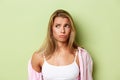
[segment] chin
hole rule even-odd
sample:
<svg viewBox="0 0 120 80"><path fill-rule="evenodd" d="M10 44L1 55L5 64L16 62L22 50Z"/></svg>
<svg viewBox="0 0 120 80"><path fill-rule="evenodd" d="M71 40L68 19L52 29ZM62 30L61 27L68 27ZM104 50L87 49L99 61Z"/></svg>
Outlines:
<svg viewBox="0 0 120 80"><path fill-rule="evenodd" d="M66 38L56 38L55 40L62 43L67 43L68 41L68 39Z"/></svg>
<svg viewBox="0 0 120 80"><path fill-rule="evenodd" d="M58 40L58 41L63 43L67 43L68 40Z"/></svg>

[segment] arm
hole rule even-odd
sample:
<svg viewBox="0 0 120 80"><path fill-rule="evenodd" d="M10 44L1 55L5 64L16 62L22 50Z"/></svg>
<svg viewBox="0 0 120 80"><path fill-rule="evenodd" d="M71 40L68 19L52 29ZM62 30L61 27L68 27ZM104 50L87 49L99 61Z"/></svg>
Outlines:
<svg viewBox="0 0 120 80"><path fill-rule="evenodd" d="M88 53L87 64L86 74L87 76L87 80L93 80L92 74L93 70L93 62L91 57Z"/></svg>
<svg viewBox="0 0 120 80"><path fill-rule="evenodd" d="M29 62L28 62L28 80L42 80L42 74L41 74L40 63L42 62L42 58L40 58L40 56L38 54L35 53L33 54L32 59L29 60ZM41 62L40 61L41 61Z"/></svg>
<svg viewBox="0 0 120 80"><path fill-rule="evenodd" d="M79 57L80 71L80 80L93 80L92 75L93 62L91 57L88 52L84 49L79 47L78 50L79 48Z"/></svg>

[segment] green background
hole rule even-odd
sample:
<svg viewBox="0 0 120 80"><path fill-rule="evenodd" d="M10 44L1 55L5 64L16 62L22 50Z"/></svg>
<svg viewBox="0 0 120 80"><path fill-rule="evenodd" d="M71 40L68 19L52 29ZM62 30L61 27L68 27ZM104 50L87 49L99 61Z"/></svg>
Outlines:
<svg viewBox="0 0 120 80"><path fill-rule="evenodd" d="M57 9L64 9L68 11L72 16L75 22L75 24L77 28L77 40L81 46L83 46L89 52L93 59L94 63L94 69L93 74L94 80L120 80L120 1L118 0L65 0L0 0L0 80L27 80L27 64L29 59L32 55L34 51L38 49L44 40L46 34L48 22L50 15Z"/></svg>

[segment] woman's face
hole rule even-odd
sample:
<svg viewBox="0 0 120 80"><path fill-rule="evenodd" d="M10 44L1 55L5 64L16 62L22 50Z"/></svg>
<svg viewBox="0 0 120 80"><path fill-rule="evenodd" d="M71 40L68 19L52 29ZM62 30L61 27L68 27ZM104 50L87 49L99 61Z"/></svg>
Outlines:
<svg viewBox="0 0 120 80"><path fill-rule="evenodd" d="M71 30L70 21L67 19L69 18L57 17L54 19L54 22L52 28L53 36L56 41L61 42L67 42L68 41Z"/></svg>

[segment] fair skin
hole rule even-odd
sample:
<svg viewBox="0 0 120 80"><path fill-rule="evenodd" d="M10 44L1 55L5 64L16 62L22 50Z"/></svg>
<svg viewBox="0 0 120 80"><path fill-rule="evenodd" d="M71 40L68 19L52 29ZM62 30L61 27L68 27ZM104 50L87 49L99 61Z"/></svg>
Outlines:
<svg viewBox="0 0 120 80"><path fill-rule="evenodd" d="M66 18L60 17L56 17L54 21L54 23L52 27L53 36L55 40L55 42L57 45L57 47L55 51L51 57L52 58L47 59L47 62L52 65L57 66L63 66L71 64L74 60L76 50L74 49L75 50L70 50L67 46L67 40L69 39L70 31L71 33L71 28L69 20ZM41 72L41 69L44 62L44 59L42 54L34 53L32 57L32 61L31 61L33 69L38 72ZM78 57L76 61L77 63L79 66Z"/></svg>

